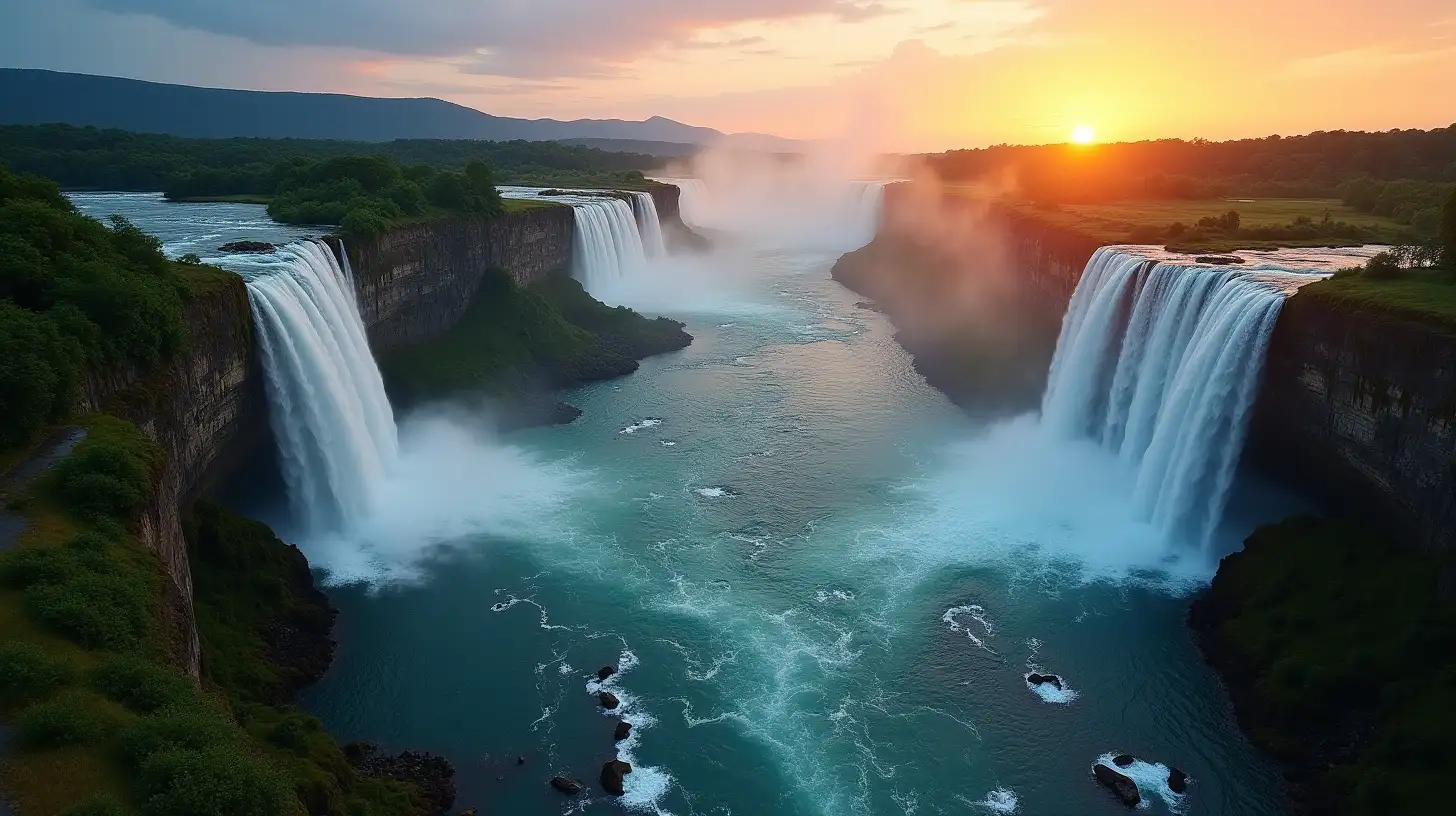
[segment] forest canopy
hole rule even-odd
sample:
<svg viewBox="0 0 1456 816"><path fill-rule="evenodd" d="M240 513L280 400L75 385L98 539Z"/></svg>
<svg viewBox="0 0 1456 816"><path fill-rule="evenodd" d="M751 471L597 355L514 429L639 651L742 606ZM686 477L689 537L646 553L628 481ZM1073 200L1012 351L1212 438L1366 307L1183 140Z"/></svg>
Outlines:
<svg viewBox="0 0 1456 816"><path fill-rule="evenodd" d="M1456 184L1456 125L1441 129L1376 132L1320 132L1294 137L1275 136L1220 142L1175 139L1094 145L995 146L981 149L952 151L923 158L942 179L954 183L1010 183L1024 199L1061 203L1086 203L1135 199L1282 198L1341 198L1346 184L1360 178L1375 183L1401 181L1430 186ZM1405 215L1392 206L1390 214L1407 221ZM1407 191L1400 187L1391 193L1392 198Z"/></svg>
<svg viewBox="0 0 1456 816"><path fill-rule="evenodd" d="M271 196L279 180L277 169L299 159L318 161L347 156L380 155L406 166L425 164L440 170L462 171L473 162L484 162L494 169L497 183L539 186L620 186L642 183L642 172L656 168L663 160L652 156L571 146L554 142L407 140L379 143L291 139L194 139L65 125L0 126L0 158L16 172L34 173L56 180L63 188L129 191L167 191L177 198L248 194Z"/></svg>
<svg viewBox="0 0 1456 816"><path fill-rule="evenodd" d="M53 182L35 176L13 174L0 165L0 448L26 443L48 424L69 414L85 369L107 365L129 365L145 372L170 359L186 342L181 310L186 287L178 265L162 255L159 241L116 215L108 225L78 213Z"/></svg>

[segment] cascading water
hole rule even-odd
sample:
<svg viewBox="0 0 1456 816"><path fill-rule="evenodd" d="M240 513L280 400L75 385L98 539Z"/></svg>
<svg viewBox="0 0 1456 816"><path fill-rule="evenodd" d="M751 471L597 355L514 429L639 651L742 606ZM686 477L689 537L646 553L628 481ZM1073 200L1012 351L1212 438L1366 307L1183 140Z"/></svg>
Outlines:
<svg viewBox="0 0 1456 816"><path fill-rule="evenodd" d="M359 313L346 256L342 267L326 244L313 240L283 246L276 254L240 259L230 265L245 278L258 333L274 432L277 438L290 500L301 517L313 529L330 529L367 513L399 451L397 429L379 371L369 350L365 329Z"/></svg>
<svg viewBox="0 0 1456 816"><path fill-rule="evenodd" d="M1043 426L1065 437L1094 437L1136 470L1135 512L1169 536L1186 537L1206 547L1223 515L1246 433L1271 332L1290 288L1313 278L1276 270L1215 267L1152 259L1116 248L1101 248L1089 261L1064 319L1042 408Z"/></svg>
<svg viewBox="0 0 1456 816"><path fill-rule="evenodd" d="M640 235L646 257L651 258L664 257L667 253L660 219L653 196L645 192L636 192L632 194L634 202L633 208L637 217Z"/></svg>

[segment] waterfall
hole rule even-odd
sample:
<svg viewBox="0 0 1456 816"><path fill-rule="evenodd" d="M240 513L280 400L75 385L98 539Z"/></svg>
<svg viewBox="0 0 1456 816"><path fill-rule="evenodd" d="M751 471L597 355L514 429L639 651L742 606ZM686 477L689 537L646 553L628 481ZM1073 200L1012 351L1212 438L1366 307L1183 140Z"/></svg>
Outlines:
<svg viewBox="0 0 1456 816"><path fill-rule="evenodd" d="M653 196L645 192L633 192L634 209L645 254L647 258L659 258L667 255L662 227Z"/></svg>
<svg viewBox="0 0 1456 816"><path fill-rule="evenodd" d="M326 244L313 240L283 246L277 253L230 263L245 279L257 329L273 428L279 444L283 472L292 504L306 523L317 529L332 529L367 512L398 452L397 430L378 368L370 352L358 308L346 253L342 267Z"/></svg>
<svg viewBox="0 0 1456 816"><path fill-rule="evenodd" d="M1043 426L1060 436L1094 438L1135 470L1135 511L1169 537L1186 537L1205 547L1222 517L1240 457L1271 333L1293 279L1314 279L1279 271L1207 266L1149 259L1118 248L1101 248L1090 259L1064 318L1042 407Z"/></svg>
<svg viewBox="0 0 1456 816"><path fill-rule="evenodd" d="M574 254L574 274L583 284L590 291L639 271L645 266L646 254L632 208L623 200L613 197L584 196L567 200L574 208L575 221Z"/></svg>

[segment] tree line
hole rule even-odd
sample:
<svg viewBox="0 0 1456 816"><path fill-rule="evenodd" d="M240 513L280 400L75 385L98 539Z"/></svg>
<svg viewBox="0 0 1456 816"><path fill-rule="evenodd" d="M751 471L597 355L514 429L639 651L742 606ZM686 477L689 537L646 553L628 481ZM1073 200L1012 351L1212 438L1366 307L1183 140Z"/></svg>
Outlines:
<svg viewBox="0 0 1456 816"><path fill-rule="evenodd" d="M53 179L64 188L133 191L168 191L181 198L240 194L269 195L279 181L279 167L300 158L318 161L354 155L380 155L405 165L425 164L441 170L461 171L476 160L491 165L499 183L541 186L615 186L642 182L642 172L657 168L663 160L650 155L612 152L557 143L525 141L491 142L464 140L402 140L380 143L293 139L193 139L69 125L0 126L0 159L18 173L32 173Z"/></svg>
<svg viewBox="0 0 1456 816"><path fill-rule="evenodd" d="M1085 203L1135 199L1201 199L1227 197L1342 198L1342 185L1360 178L1378 182L1408 181L1429 184L1456 184L1456 125L1441 129L1376 132L1332 131L1292 137L1273 136L1222 142L1171 139L1098 145L995 146L981 149L952 151L923 158L942 178L955 183L1010 178L1023 198L1060 203Z"/></svg>

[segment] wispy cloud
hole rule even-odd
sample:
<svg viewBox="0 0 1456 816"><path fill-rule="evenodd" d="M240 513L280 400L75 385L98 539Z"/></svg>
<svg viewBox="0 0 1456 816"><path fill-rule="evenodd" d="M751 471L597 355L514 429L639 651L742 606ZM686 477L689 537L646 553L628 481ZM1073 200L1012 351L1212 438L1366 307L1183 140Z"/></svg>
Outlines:
<svg viewBox="0 0 1456 816"><path fill-rule="evenodd" d="M1286 65L1287 74L1300 78L1319 78L1381 73L1417 64L1442 61L1456 56L1456 46L1404 50L1392 45L1372 45L1332 52L1293 60Z"/></svg>

